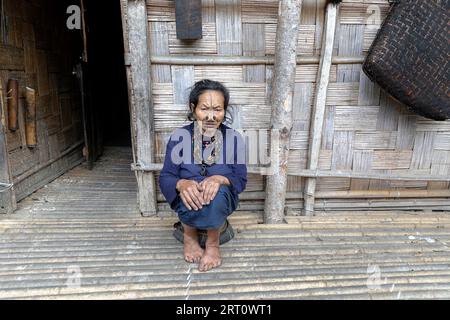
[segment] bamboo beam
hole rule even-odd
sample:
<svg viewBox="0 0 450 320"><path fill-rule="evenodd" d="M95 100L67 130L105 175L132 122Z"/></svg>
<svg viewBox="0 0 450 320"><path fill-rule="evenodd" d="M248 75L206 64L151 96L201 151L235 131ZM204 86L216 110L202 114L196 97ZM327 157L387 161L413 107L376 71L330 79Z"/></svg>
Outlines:
<svg viewBox="0 0 450 320"><path fill-rule="evenodd" d="M274 65L275 56L254 57L236 56L222 56L180 55L153 55L151 58L151 64L172 65L263 65ZM361 64L365 61L365 56L336 56L332 58L332 64ZM320 64L320 56L297 56L296 61L297 65L301 65Z"/></svg>
<svg viewBox="0 0 450 320"><path fill-rule="evenodd" d="M128 0L126 19L127 17L128 45L126 63L132 80L128 82L130 93L132 91L131 104L133 119L132 124L133 130L136 135L134 151L136 150L135 160L145 165L154 162L154 145L153 141L154 133L154 115L151 91L150 61L147 13L146 4L146 0ZM154 172L136 171L136 175L138 186L138 202L140 211L143 216L147 216L156 215L157 211L156 194L156 185Z"/></svg>
<svg viewBox="0 0 450 320"><path fill-rule="evenodd" d="M271 126L272 132L277 131L277 137L271 136L271 144L273 145L276 138L279 142L278 148L273 152L277 153L271 155L274 169L273 174L267 176L266 185L266 198L264 210L264 222L272 224L284 222L284 212L287 181L287 176L289 149L293 120L293 90L295 79L298 31L302 0L280 0L279 5L276 39L275 54L274 74L272 86L273 89L271 99L272 110L271 119Z"/></svg>
<svg viewBox="0 0 450 320"><path fill-rule="evenodd" d="M436 175L426 175L418 174L410 173L412 174L393 175L373 173L374 174L340 170L331 171L316 170L300 170L289 175L298 176L309 177L313 178L324 177L334 177L349 178L364 179L387 180L410 181L450 181L450 176Z"/></svg>
<svg viewBox="0 0 450 320"><path fill-rule="evenodd" d="M412 174L395 175L372 173L367 173L338 170L333 171L317 170L302 170L304 169L288 174L291 176L305 177L316 178L323 177L346 178L362 179L385 180L408 181L450 181L450 176L438 175L427 175L411 173ZM150 172L155 171L159 171L163 168L163 163L152 163L147 165L137 164L132 164L130 168L134 171L146 171ZM268 175L267 168L248 166L247 169L248 173L264 175Z"/></svg>
<svg viewBox="0 0 450 320"><path fill-rule="evenodd" d="M4 121L4 107L5 103L4 98L2 84L0 80L0 184L0 213L5 214L9 214L13 213L16 208L16 201L14 188L12 184L12 175L8 157L7 143L6 136L6 129L4 125L6 121Z"/></svg>
<svg viewBox="0 0 450 320"><path fill-rule="evenodd" d="M337 21L337 11L338 5L328 2L326 10L325 24L322 43L321 62L320 60L319 71L317 77L317 90L312 111L310 131L310 138L307 167L310 170L316 170L318 167L321 141L325 110L326 101L332 61L332 56L334 44L334 39ZM316 185L316 178L307 178L304 191L304 199L305 203L304 212L305 215L313 215L314 211L314 196Z"/></svg>
<svg viewBox="0 0 450 320"><path fill-rule="evenodd" d="M440 190L414 190L403 189L399 190L362 190L340 191L321 191L315 193L315 199L367 199L390 198L443 198L450 197L450 190L446 189ZM253 191L251 192L246 192L239 195L239 199L247 201L250 200L265 200L265 191ZM301 200L302 196L300 192L286 192L286 200ZM163 195L158 194L157 200L163 202L164 200Z"/></svg>

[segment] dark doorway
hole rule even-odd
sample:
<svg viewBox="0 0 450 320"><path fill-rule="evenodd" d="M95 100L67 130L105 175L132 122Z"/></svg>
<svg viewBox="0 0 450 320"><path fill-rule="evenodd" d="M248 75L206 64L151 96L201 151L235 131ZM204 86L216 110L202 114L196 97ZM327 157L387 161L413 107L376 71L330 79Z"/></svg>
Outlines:
<svg viewBox="0 0 450 320"><path fill-rule="evenodd" d="M86 22L87 50L87 65L88 88L90 99L94 113L94 120L96 135L96 143L102 147L107 146L131 146L130 120L126 74L124 60L124 50L120 4L120 0L107 1L89 0L84 0Z"/></svg>

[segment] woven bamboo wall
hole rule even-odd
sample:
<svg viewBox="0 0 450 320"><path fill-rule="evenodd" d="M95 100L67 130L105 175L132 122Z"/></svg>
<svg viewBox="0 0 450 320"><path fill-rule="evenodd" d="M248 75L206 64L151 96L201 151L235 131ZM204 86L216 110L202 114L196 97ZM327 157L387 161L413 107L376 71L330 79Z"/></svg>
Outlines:
<svg viewBox="0 0 450 320"><path fill-rule="evenodd" d="M345 65L333 65L328 93L319 169L326 170L350 170L358 172L397 174L406 173L450 175L450 121L442 122L431 121L409 112L406 107L395 101L367 78L361 70L361 64ZM203 39L192 42L183 42L176 39L174 0L152 0L147 2L151 55L156 56L161 55L262 56L274 54L278 4L277 0L203 0ZM270 120L269 96L273 65L237 65L233 66L177 65L153 64L151 68L156 131L157 161L162 163L168 134L174 129L186 123L187 105L187 96L190 86L199 79L206 78L222 81L230 88L234 119L233 127L245 129L268 129ZM389 7L388 0L344 0L340 7L334 56L361 56L366 54ZM318 64L297 66L294 101L294 122L289 163L289 173L306 167L311 110L314 96ZM395 188L434 189L449 189L449 182L405 181L394 181L340 178L318 178L317 191L372 190L389 190ZM319 55L325 14L325 0L303 0L298 46L299 56ZM252 173L246 191L264 191L264 178ZM300 199L305 179L291 176L288 181L288 191L298 192Z"/></svg>
<svg viewBox="0 0 450 320"><path fill-rule="evenodd" d="M5 93L8 79L19 79L20 96L19 113L19 130L13 132L7 129L7 144L17 198L19 200L55 178L82 160L81 145L83 138L81 114L81 104L72 73L72 59L75 52L68 45L68 31L65 27L64 15L57 12L55 2L48 0L31 1L21 0L3 0L4 8L2 19L6 27L0 39L0 80ZM36 89L37 97L37 133L38 145L35 149L28 148L25 141L24 118L24 90L26 86ZM75 146L81 146L70 152L66 152ZM5 104L3 114L7 112Z"/></svg>

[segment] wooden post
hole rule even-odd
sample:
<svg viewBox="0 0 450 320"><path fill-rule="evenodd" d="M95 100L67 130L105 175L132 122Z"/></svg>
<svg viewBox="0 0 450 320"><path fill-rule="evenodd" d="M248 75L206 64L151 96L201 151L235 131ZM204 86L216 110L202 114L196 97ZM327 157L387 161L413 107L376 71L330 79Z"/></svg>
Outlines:
<svg viewBox="0 0 450 320"><path fill-rule="evenodd" d="M13 213L16 208L16 204L15 193L13 188L12 183L13 182L11 172L8 159L8 154L6 142L6 129L4 125L5 123L4 119L6 118L3 113L5 104L2 85L0 80L0 213L4 214L4 213L8 214Z"/></svg>
<svg viewBox="0 0 450 320"><path fill-rule="evenodd" d="M271 154L273 163L272 166L274 170L272 175L267 176L266 193L266 198L264 212L264 223L284 223L284 211L286 191L288 162L290 139L293 120L293 91L295 78L297 45L299 22L300 18L301 0L280 0L279 5L276 39L274 72L271 101L272 110L271 117L271 125L272 133L275 131L279 139L279 144L276 155ZM272 134L271 139L273 145L275 137ZM273 161L275 157L278 161Z"/></svg>
<svg viewBox="0 0 450 320"><path fill-rule="evenodd" d="M316 94L312 112L311 120L308 158L307 169L312 170L316 170L318 166L325 109L331 67L337 16L337 10L338 4L331 3L327 3L325 22L322 44L321 61L320 61L316 84ZM314 196L316 185L316 178L307 178L304 191L304 215L314 215Z"/></svg>
<svg viewBox="0 0 450 320"><path fill-rule="evenodd" d="M134 149L135 153L134 157L136 162L145 166L146 165L154 162L154 125L153 120L154 115L151 91L151 76L148 29L148 20L145 0L128 0L127 5L127 12L128 50L126 58L127 71L131 80L129 83L129 90L132 94L131 99L131 109L133 132L136 136ZM136 171L136 175L138 186L138 200L139 208L143 216L149 216L157 214L156 187L154 172Z"/></svg>

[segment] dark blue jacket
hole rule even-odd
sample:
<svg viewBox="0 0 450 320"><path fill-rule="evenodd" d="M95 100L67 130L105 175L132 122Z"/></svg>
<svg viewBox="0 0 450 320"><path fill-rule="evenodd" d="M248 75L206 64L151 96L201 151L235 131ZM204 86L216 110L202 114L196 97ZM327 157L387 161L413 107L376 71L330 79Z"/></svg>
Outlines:
<svg viewBox="0 0 450 320"><path fill-rule="evenodd" d="M227 177L231 184L230 186L233 193L236 197L246 188L247 178L247 160L245 143L241 135L235 130L223 124L219 127L223 135L223 146L221 156L219 162L207 167L206 176L200 175L201 165L194 163L194 156L192 150L192 138L194 126L194 122L176 130L172 133L167 144L166 152L163 169L160 174L159 183L160 190L173 210L174 201L178 194L176 187L177 180L184 179L193 180L200 182L207 177L214 175L219 175ZM185 142L185 146L189 146L191 155L191 162L187 161L189 154L184 155L181 149L184 140L183 136L190 140ZM171 155L175 146L175 152L183 159L173 161ZM234 145L227 142L227 131L230 138L234 138ZM179 129L184 129L182 133ZM185 136L187 132L190 136Z"/></svg>

